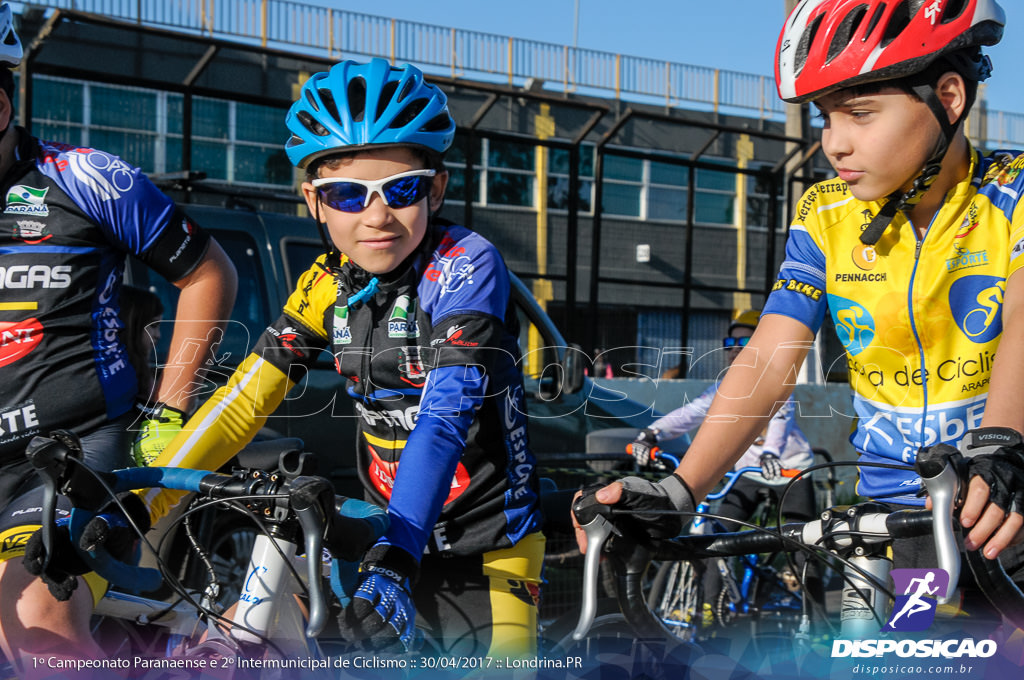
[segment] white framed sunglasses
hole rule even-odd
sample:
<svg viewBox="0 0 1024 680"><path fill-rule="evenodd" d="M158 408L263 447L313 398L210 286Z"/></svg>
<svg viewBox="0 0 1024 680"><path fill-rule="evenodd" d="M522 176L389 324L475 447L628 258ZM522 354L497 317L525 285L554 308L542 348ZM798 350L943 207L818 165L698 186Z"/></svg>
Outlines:
<svg viewBox="0 0 1024 680"><path fill-rule="evenodd" d="M357 213L363 211L368 205L373 194L378 194L387 206L394 208L403 208L411 206L420 201L429 193L436 170L432 169L420 169L397 174L377 180L366 180L338 177L317 178L311 182L322 202L333 209L348 213Z"/></svg>

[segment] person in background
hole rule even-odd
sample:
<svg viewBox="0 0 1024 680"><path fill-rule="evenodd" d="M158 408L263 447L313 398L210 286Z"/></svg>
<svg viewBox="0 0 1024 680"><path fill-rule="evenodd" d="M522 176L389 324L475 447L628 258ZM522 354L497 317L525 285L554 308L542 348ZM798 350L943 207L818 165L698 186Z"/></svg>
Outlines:
<svg viewBox="0 0 1024 680"><path fill-rule="evenodd" d="M761 474L749 473L742 475L723 499L715 514L733 520L748 521L762 500L767 500L777 509L782 493L790 479L781 475L782 470L804 470L813 463L813 449L796 422L796 403L790 398L775 414L764 429L734 465L734 471L746 467L760 467ZM695 399L672 411L641 431L627 449L641 469L649 467L659 452L659 443L673 439L697 428L703 422L721 382L717 380ZM805 521L816 518L817 508L812 480L807 477L795 482L786 495L781 509L786 520ZM730 367L756 330L761 310L748 309L738 313L729 326L723 345ZM801 552L796 557L798 571L805 590L816 607L823 606L824 588L817 565L810 561L803 574L805 559ZM710 622L712 606L721 589L721 576L716 568L707 568L704 581L705 623ZM741 526L735 521L722 520L721 530L729 532L739 530Z"/></svg>

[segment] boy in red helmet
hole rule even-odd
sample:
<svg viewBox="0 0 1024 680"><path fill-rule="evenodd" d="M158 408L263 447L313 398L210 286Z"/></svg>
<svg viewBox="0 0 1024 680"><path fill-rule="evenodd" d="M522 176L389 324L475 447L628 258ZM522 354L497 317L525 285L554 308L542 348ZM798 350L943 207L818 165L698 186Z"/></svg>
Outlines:
<svg viewBox="0 0 1024 680"><path fill-rule="evenodd" d="M790 14L776 47L776 78L781 98L794 103L813 101L823 120L822 149L839 176L811 187L800 201L777 282L754 335L725 378L705 422L675 474L655 484L629 477L597 491L600 503L690 511L732 465L792 391L792 379L829 310L847 354L858 426L850 438L863 463L913 464L920 449L942 443L958 447L968 460L970 483L960 516L966 549L980 548L990 560L1021 539L1024 502L1024 412L1015 393L1024 378L1022 352L996 350L1001 341L1016 343L1024 336L1024 276L1013 275L1024 263L1023 153L1003 150L986 156L971 147L962 126L978 88L992 68L979 48L999 41L1006 18L995 0L966 0L956 3L804 0ZM861 467L858 491L863 495L905 505L923 505L920 480L914 471ZM655 538L678 534L678 517L637 518ZM916 559L927 547L896 550L895 561Z"/></svg>

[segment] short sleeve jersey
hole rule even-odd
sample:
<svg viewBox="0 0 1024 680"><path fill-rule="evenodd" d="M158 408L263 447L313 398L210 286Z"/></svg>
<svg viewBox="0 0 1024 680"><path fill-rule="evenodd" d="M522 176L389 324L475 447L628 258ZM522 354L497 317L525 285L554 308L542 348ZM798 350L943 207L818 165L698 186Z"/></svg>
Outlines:
<svg viewBox="0 0 1024 680"><path fill-rule="evenodd" d="M970 172L949 194L921 240L900 212L875 246L866 246L858 238L882 204L854 199L846 183L837 178L816 184L802 197L789 232L785 261L763 312L790 316L817 332L828 310L845 351L857 425L850 439L863 462L912 464L919 448L941 442L956 445L968 430L979 426L984 411L993 363L1002 330L1002 307L1007 278L1024 264L1024 209L1020 198L1024 187L1024 156L1018 151L998 151L984 158L972 149ZM858 492L868 497L887 497L915 505L924 502L915 496L921 482L914 472L862 466Z"/></svg>
<svg viewBox="0 0 1024 680"><path fill-rule="evenodd" d="M126 256L132 254L172 281L187 275L203 257L210 238L175 209L173 201L157 189L138 169L105 152L36 140L20 129L15 164L2 182L0 218L0 464L21 458L30 437L59 428L86 431L129 411L137 394L137 379L124 348L119 293Z"/></svg>

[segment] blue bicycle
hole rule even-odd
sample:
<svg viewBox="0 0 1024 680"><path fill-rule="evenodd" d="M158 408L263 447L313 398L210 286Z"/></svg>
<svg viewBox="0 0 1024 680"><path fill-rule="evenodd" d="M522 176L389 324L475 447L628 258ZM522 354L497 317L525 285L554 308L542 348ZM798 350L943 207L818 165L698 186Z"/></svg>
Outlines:
<svg viewBox="0 0 1024 680"><path fill-rule="evenodd" d="M776 555L749 554L731 560L721 557L704 560L662 562L658 567L647 596L649 607L678 638L691 641L713 636L718 628L735 626L740 619L750 620L754 639L773 632L796 633L806 613L799 577L786 567L776 564ZM711 503L727 495L741 475L760 472L760 467L752 466L727 472L724 485L697 506L697 514L689 528L689 535L702 535L713 533L712 520L704 516L710 509ZM759 505L750 521L765 526L774 521L774 506L766 498ZM704 593L708 569L719 570L721 587L714 593ZM794 477L801 473L797 470L783 470L783 476ZM677 462L664 460L673 469Z"/></svg>

